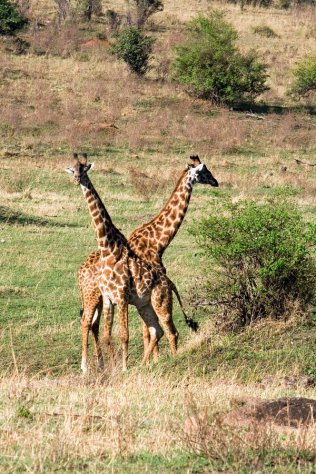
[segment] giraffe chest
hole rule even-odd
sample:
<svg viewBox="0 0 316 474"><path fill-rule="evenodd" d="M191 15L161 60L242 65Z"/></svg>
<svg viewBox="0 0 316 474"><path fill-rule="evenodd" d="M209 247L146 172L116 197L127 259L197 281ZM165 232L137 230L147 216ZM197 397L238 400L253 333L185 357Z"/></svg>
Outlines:
<svg viewBox="0 0 316 474"><path fill-rule="evenodd" d="M123 262L120 261L113 265L110 265L103 262L100 262L97 269L97 279L99 288L104 296L107 296L113 303L117 303L123 299L125 299L128 293L129 281L129 275L128 266Z"/></svg>

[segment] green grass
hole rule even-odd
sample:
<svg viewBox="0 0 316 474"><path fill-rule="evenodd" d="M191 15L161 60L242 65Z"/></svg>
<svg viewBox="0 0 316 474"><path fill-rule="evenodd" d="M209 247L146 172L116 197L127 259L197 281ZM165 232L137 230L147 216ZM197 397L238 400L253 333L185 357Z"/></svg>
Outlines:
<svg viewBox="0 0 316 474"><path fill-rule="evenodd" d="M33 177L30 188L31 198L18 199L18 207L15 202L0 208L1 242L1 256L0 265L5 270L0 277L0 324L2 328L2 336L0 344L0 371L10 373L14 368L14 353L19 372L61 374L79 370L80 350L80 327L79 310L81 305L76 279L76 272L88 254L96 248L94 233L90 225L90 220L80 188L72 185L66 175L58 170L51 173L40 170ZM109 199L109 209L116 225L128 235L141 221L141 216L150 213L149 202L128 200L128 193L132 193L132 186L124 186L124 196L117 195L118 201L114 202ZM101 194L109 195L121 188L126 179L122 174L112 173L107 177L96 173L91 178L96 182ZM54 217L34 215L38 204L42 204L42 200L31 196L39 194L44 196L46 192L57 192L62 198L63 209L57 208L56 213L51 209L55 203L47 203L48 214L54 212ZM131 308L131 329L133 337L131 343L131 365L138 364L141 356L141 339L135 335L139 333L140 319L135 310ZM175 304L175 320L183 333L184 325L179 308ZM175 279L181 289L184 285ZM29 206L33 209L33 214L28 210ZM67 210L70 204L73 211Z"/></svg>
<svg viewBox="0 0 316 474"><path fill-rule="evenodd" d="M4 270L0 276L0 323L3 331L0 343L1 369L7 373L14 369L14 354L19 371L61 374L78 369L80 354L80 331L79 316L80 302L75 274L87 255L96 248L94 232L90 225L90 220L80 188L72 185L61 165L52 170L37 168L31 173L23 170L15 177L12 167L7 167L5 181L8 189L20 193L19 197L11 200L0 207L1 245L1 266ZM293 371L308 375L314 375L313 356L314 326L307 327L284 327L284 333L272 329L267 336L264 331L260 343L253 344L251 329L248 334L218 336L212 344L204 343L179 357L175 363L179 373L184 373L193 362L195 374L233 374L245 382L258 379L272 371L289 373ZM108 173L100 169L96 159L96 170L91 176L117 226L127 235L136 227L156 213L166 200L172 188L172 182L156 200L129 199L135 194L135 189L124 169L120 169L127 161L119 161L112 155ZM194 191L189 209L184 222L177 236L166 252L164 259L170 275L184 295L192 286L203 260L202 253L187 229L201 215L214 212L216 200L225 198L229 192L223 189L213 190L199 186ZM137 364L141 356L141 341L137 335L139 331L139 316L131 308L131 365ZM180 346L188 334L177 304L175 304L175 322L180 331ZM166 361L166 370L173 370L174 362ZM202 325L205 316L196 314ZM262 196L266 191L258 188L256 192ZM163 352L167 351L166 343L163 343ZM248 172L246 167L238 172ZM295 188L295 194L299 196L299 190ZM152 164L147 157L147 166Z"/></svg>

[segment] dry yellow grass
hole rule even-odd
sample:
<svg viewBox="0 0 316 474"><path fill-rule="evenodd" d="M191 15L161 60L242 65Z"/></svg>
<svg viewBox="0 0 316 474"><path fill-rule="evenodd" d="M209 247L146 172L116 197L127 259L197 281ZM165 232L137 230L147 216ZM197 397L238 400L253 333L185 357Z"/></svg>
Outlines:
<svg viewBox="0 0 316 474"><path fill-rule="evenodd" d="M0 445L2 460L6 458L9 466L28 466L31 472L47 472L54 468L58 470L68 469L77 464L89 461L90 470L97 472L110 466L116 456L127 457L142 452L149 452L153 455L172 456L178 449L190 449L190 442L204 443L194 429L193 416L203 421L205 428L211 427L215 416L226 413L250 399L270 399L280 395L288 395L291 391L276 385L253 385L243 386L231 381L225 381L210 383L201 379L186 378L182 380L167 377L162 374L131 373L126 375L115 373L102 377L91 377L87 379L76 377L32 379L22 375L1 381L2 404ZM230 450L238 449L246 453L246 446L238 447L238 436L248 436L248 446L257 447L269 444L269 448L290 448L313 449L316 434L315 427L292 430L278 427L250 426L248 434L245 428L235 431L236 440L230 440ZM228 441L225 425L218 425L217 430L213 427L213 450L217 442L223 449L223 440ZM311 392L301 388L296 392L303 396L310 396ZM16 446L19 447L18 459L14 459Z"/></svg>

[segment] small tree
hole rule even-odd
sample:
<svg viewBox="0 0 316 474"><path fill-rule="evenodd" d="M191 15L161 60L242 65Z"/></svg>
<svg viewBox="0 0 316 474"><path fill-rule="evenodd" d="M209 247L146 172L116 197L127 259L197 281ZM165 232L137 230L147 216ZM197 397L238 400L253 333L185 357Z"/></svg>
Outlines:
<svg viewBox="0 0 316 474"><path fill-rule="evenodd" d="M157 12L158 11L162 11L164 7L162 1L160 0L134 0L136 7L136 13L137 19L136 17L137 27L142 28L150 16Z"/></svg>
<svg viewBox="0 0 316 474"><path fill-rule="evenodd" d="M260 205L253 202L247 202L236 204L229 204L223 213L206 219L192 231L205 252L210 270L214 280L210 280L207 289L207 297L216 300L223 305L225 315L236 324L245 325L259 318L270 317L278 319L287 313L295 301L295 308L305 309L315 296L316 284L316 265L311 253L312 246L316 246L316 226L305 224L302 217L296 209L286 202L280 203L276 202Z"/></svg>
<svg viewBox="0 0 316 474"><path fill-rule="evenodd" d="M70 10L70 0L54 0L56 5L57 11L58 22L59 24L66 20Z"/></svg>
<svg viewBox="0 0 316 474"><path fill-rule="evenodd" d="M138 75L144 75L150 69L148 64L152 50L154 39L145 35L141 29L135 27L131 27L124 30L118 35L116 37L116 42L112 47L112 52L120 59L126 62L130 70Z"/></svg>
<svg viewBox="0 0 316 474"><path fill-rule="evenodd" d="M109 9L108 9L105 14L109 28L112 31L110 32L114 32L118 30L121 20L120 16L115 10Z"/></svg>
<svg viewBox="0 0 316 474"><path fill-rule="evenodd" d="M237 32L227 23L223 20L223 16L220 12L214 11L207 17L201 16L189 23L190 40L186 44L176 47L176 56L172 65L174 79L185 85L189 93L216 103L230 104L251 100L269 88L265 84L267 77L266 66L258 61L257 57L253 52L243 55L239 52L234 44L237 38Z"/></svg>
<svg viewBox="0 0 316 474"><path fill-rule="evenodd" d="M91 19L93 15L98 16L102 13L102 7L101 0L77 0L77 10L84 20L91 21Z"/></svg>
<svg viewBox="0 0 316 474"><path fill-rule="evenodd" d="M9 0L1 0L0 7L0 34L8 34L12 33L16 30L20 29L24 26L27 21L19 12L17 5Z"/></svg>
<svg viewBox="0 0 316 474"><path fill-rule="evenodd" d="M308 58L301 62L295 70L294 73L296 80L295 82L288 93L298 99L301 97L304 97L316 91L316 56Z"/></svg>

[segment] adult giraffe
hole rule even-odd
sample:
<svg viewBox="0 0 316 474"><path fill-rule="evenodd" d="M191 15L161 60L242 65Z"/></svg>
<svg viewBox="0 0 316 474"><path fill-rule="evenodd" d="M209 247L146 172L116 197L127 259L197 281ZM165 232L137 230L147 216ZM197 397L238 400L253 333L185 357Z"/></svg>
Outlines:
<svg viewBox="0 0 316 474"><path fill-rule="evenodd" d="M169 279L161 268L156 268L145 262L132 251L126 239L114 225L106 209L88 176L88 172L92 165L87 163L87 158L85 154L82 160L78 160L78 155L74 153L74 166L65 170L73 175L75 184L80 185L93 221L100 253L99 262L95 269L96 283L100 291L103 303L116 304L118 308L123 359L123 370L127 369L128 345L128 304L134 304L150 332L150 342L143 358L143 363L146 363L155 345L163 335L162 325L168 338L172 353L176 354L178 334L172 320L172 290L169 283ZM82 360L81 367L84 373L88 370L87 359L87 347L89 330L93 325L93 314L84 307L81 323L82 331ZM97 335L94 331L96 349L99 362L103 362Z"/></svg>
<svg viewBox="0 0 316 474"><path fill-rule="evenodd" d="M139 227L133 231L128 240L129 246L136 254L156 268L165 270L162 260L163 254L175 236L182 223L188 208L194 185L198 183L218 187L218 182L197 155L192 155L186 169L182 171L177 183L169 199L159 213L149 222ZM95 251L89 255L79 270L78 276L83 305L84 309L88 308L94 314L92 330L98 334L99 325L102 308L106 306L102 303L102 296L98 287L96 270L98 266L100 257L100 251ZM104 316L104 339L110 359L113 359L113 351L111 341L111 332L113 320L113 305L109 304ZM187 323L193 330L197 327L193 320L185 315L179 295L174 284L169 280L170 284L178 299ZM146 352L150 339L150 333L148 327L143 323L144 352ZM154 359L158 359L158 345L154 346Z"/></svg>

